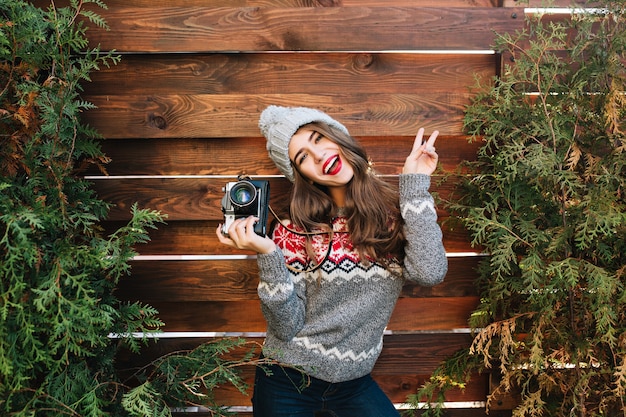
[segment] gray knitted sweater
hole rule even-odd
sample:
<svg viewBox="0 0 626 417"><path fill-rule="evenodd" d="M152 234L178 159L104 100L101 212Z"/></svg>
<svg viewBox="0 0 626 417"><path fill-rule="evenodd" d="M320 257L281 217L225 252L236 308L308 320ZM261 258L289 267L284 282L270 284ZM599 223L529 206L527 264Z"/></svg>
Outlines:
<svg viewBox="0 0 626 417"><path fill-rule="evenodd" d="M290 232L280 225L273 231L272 238L279 248L272 253L258 255L260 278L258 293L267 323L267 335L263 349L264 355L286 364L301 367L311 376L333 383L355 379L370 373L382 349L383 333L399 296L405 279L429 287L441 282L447 271L447 261L432 196L428 191L431 177L421 174L402 174L399 179L400 208L404 219L407 242L405 260L401 267L403 278L394 275L377 263L362 264L353 248L345 227L347 219L339 217L333 223L334 232L331 252L320 269L313 272L294 272L287 268L287 263L301 271L311 265L304 249L305 238ZM312 244L323 260L329 242L327 235L318 235Z"/></svg>

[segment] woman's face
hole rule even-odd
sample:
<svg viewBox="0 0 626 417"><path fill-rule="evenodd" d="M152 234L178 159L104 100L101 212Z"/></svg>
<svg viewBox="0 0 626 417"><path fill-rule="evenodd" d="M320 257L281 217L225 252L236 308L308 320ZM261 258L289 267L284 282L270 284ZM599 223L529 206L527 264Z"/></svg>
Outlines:
<svg viewBox="0 0 626 417"><path fill-rule="evenodd" d="M313 182L330 188L337 187L343 188L354 177L354 172L353 168L345 159L339 146L319 133L303 127L294 134L289 143L288 149L289 157L295 166L302 175Z"/></svg>

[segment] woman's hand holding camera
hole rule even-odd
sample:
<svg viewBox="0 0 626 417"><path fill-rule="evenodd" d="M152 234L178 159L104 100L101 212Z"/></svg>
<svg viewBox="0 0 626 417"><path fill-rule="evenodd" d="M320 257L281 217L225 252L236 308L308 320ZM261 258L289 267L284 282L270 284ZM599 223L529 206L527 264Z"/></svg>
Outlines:
<svg viewBox="0 0 626 417"><path fill-rule="evenodd" d="M236 219L229 228L227 236L222 233L222 225L218 225L216 232L217 237L220 242L229 246L244 250L252 250L258 253L267 254L273 252L276 248L275 244L270 238L261 236L255 233L254 228L255 223L260 219L251 215L250 217Z"/></svg>
<svg viewBox="0 0 626 417"><path fill-rule="evenodd" d="M402 173L406 174L415 173L430 175L435 171L438 161L438 156L435 150L434 144L439 132L435 130L426 142L423 141L424 128L419 128L412 150L405 162Z"/></svg>

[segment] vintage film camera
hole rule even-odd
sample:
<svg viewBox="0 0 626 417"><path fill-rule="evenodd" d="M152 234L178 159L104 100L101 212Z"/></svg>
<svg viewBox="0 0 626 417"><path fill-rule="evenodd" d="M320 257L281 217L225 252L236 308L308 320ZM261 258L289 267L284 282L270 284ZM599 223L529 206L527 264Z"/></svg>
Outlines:
<svg viewBox="0 0 626 417"><path fill-rule="evenodd" d="M254 180L240 177L238 181L234 182L228 182L223 189L225 193L221 201L222 211L224 214L224 223L222 227L222 233L226 236L229 228L236 219L252 216L258 217L259 221L255 223L254 229L255 233L261 236L265 236L268 215L269 197L269 182L264 180Z"/></svg>

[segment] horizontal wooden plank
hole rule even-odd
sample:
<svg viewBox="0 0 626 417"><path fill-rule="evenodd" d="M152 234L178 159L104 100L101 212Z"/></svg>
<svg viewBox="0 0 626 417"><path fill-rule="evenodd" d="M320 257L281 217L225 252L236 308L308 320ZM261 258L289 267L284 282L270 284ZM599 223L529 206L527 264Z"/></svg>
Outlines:
<svg viewBox="0 0 626 417"><path fill-rule="evenodd" d="M386 7L390 5L389 0L106 0L106 5L111 9L123 7L224 7L278 7L282 8L295 7ZM598 2L589 0L551 0L548 5L544 0L527 0L523 2L519 0L419 0L420 7L502 7L517 8L521 6L534 7L569 7L573 5L577 7L599 7ZM415 0L393 0L393 7L410 7L415 6ZM47 8L52 2L48 0L35 0L31 2L39 7ZM59 7L65 6L69 1L65 0L57 0L53 2ZM100 10L94 6L94 10Z"/></svg>
<svg viewBox="0 0 626 417"><path fill-rule="evenodd" d="M130 207L136 202L139 208L148 208L161 211L169 216L168 221L187 220L219 220L223 218L223 214L221 210L221 200L224 195L223 188L227 180L222 179L197 177L185 178L114 178L93 180L93 186L100 198L116 205L110 211L108 219L116 221L130 219ZM288 203L291 190L291 183L282 177L270 179L270 205L280 214ZM444 198L449 195L454 186L453 181L437 183L440 177L433 175L430 191L439 194ZM388 177L389 182L397 184L398 177ZM442 207L438 207L440 217L446 217Z"/></svg>
<svg viewBox="0 0 626 417"><path fill-rule="evenodd" d="M399 404L406 403L408 396L416 393L419 388L429 379L430 375L425 373L418 374L388 375L377 375L374 370L371 375L381 388L393 402ZM251 406L251 401L253 381L253 368L242 369L242 377L249 387L246 395L242 394L232 386L223 386L216 390L216 398L220 403L235 406ZM486 386L487 384L487 375L478 375L469 382L464 390L458 389L452 389L447 393L446 398L449 401L467 402L484 401L487 394ZM446 411L445 417L450 416ZM491 413L488 417L493 417Z"/></svg>
<svg viewBox="0 0 626 417"><path fill-rule="evenodd" d="M221 200L224 195L223 188L227 180L211 178L114 178L93 181L94 188L101 199L115 204L109 214L109 220L129 220L131 206L136 202L140 208L148 208L160 211L168 216L168 221L187 220L219 220L224 218L221 209ZM285 178L270 180L270 204L280 206L282 202L287 201L290 191L291 185Z"/></svg>
<svg viewBox="0 0 626 417"><path fill-rule="evenodd" d="M215 236L215 231L222 219L205 221L170 221L165 224L159 224L157 229L149 231L151 241L145 244L137 245L136 250L142 255L206 255L253 254L253 252L238 250L221 244ZM442 218L441 222L443 233L443 242L447 252L453 253L468 252L475 252L480 250L471 246L467 232L459 225L454 225L447 221L451 219ZM104 235L108 236L126 223L124 222L104 222Z"/></svg>
<svg viewBox="0 0 626 417"><path fill-rule="evenodd" d="M435 370L438 365L457 351L470 346L472 338L469 333L415 333L411 334L392 334L384 336L384 347L374 369L376 375L381 376L385 375L422 374L427 374ZM159 358L174 352L183 353L194 349L202 344L216 341L211 338L183 338L170 337L159 339L142 348L139 355L123 349L117 354L116 366L120 369L135 368L149 363ZM247 343L223 356L228 360L239 360L252 351L254 358L260 354L260 348L263 342L263 337L246 337Z"/></svg>
<svg viewBox="0 0 626 417"><path fill-rule="evenodd" d="M258 271L256 259L245 259L243 260L220 260L136 261L131 263L133 273L129 279L122 280L117 291L119 297L128 299L140 294L141 299L148 302L175 301L185 302L192 301L234 301L252 299L257 299ZM474 285L477 274L475 270L480 258L472 257L468 258L457 257L449 259L448 273L443 283L433 287L422 287L408 282L403 291L403 297L458 297L478 295Z"/></svg>
<svg viewBox="0 0 626 417"><path fill-rule="evenodd" d="M244 173L252 175L279 175L280 173L268 156L265 139L261 137L246 138L214 139L144 139L106 140L102 141L102 149L112 161L104 167L108 174L113 176L136 175L237 175ZM414 142L414 136L385 136L383 137L363 137L357 138L366 150L378 173L386 175L399 174ZM439 157L439 167L445 172L454 173L462 162L476 159L477 151L481 142L470 143L466 136L450 136L440 135L435 144ZM100 174L94 166L88 173L94 175Z"/></svg>
<svg viewBox="0 0 626 417"><path fill-rule="evenodd" d="M452 329L456 329L467 328L470 315L478 305L479 297L466 296L466 297L409 298L400 298L393 313L387 328L393 331L434 331L441 330L448 331Z"/></svg>
<svg viewBox="0 0 626 417"><path fill-rule="evenodd" d="M330 7L366 6L371 7L389 6L389 0L106 0L106 4L109 8L130 7L162 7L166 6L173 7L201 7L205 6L218 7ZM498 0L419 0L420 7L497 7L501 1ZM396 7L401 6L415 6L415 0L394 0L393 3ZM45 7L50 4L51 0L36 0L32 2L40 7ZM55 0L56 5L65 5L68 0Z"/></svg>
<svg viewBox="0 0 626 417"><path fill-rule="evenodd" d="M99 45L105 50L116 50L122 52L211 52L234 51L374 51L397 50L479 50L490 49L494 39L494 32L513 32L523 26L523 9L462 7L437 8L433 7L324 7L298 8L247 7L119 7L100 12L110 26L110 31L93 28L88 32L92 45Z"/></svg>
<svg viewBox="0 0 626 417"><path fill-rule="evenodd" d="M104 3L111 9L123 7L212 7L278 7L282 8L295 7L385 7L390 5L388 0L108 0ZM419 0L420 7L499 7L502 0ZM396 7L408 7L415 6L415 0L394 0L392 4ZM51 0L33 0L32 3L39 7L47 7L51 4ZM507 0L508 7L519 7L518 0ZM57 0L53 2L59 7L67 5L69 0ZM559 0L554 3L568 5L567 0ZM584 3L584 0L577 0L578 3ZM94 10L100 10L93 6Z"/></svg>
<svg viewBox="0 0 626 417"><path fill-rule="evenodd" d="M468 334L396 334L385 336L383 350L372 372L373 377L396 404L405 402L408 395L413 394L429 378L429 374L445 359L461 348L468 347L472 340ZM116 365L124 375L130 370L139 368L163 355L173 352L183 353L209 340L206 339L162 339L146 348L138 355L123 351L117 356ZM216 396L222 404L230 405L249 406L253 383L254 366L243 366L237 369L248 386L248 395L243 395L231 386L221 386L216 391ZM448 393L446 399L450 401L483 401L486 394L487 375L475 375L464 391L454 389ZM259 353L262 339L250 339L251 344L227 354L226 357L235 360L250 351Z"/></svg>
<svg viewBox="0 0 626 417"><path fill-rule="evenodd" d="M528 7L544 8L559 7L598 7L599 5L597 1L587 0L551 0L549 3L544 0L527 0L523 1L519 0L503 0L503 7L518 7L521 5Z"/></svg>
<svg viewBox="0 0 626 417"><path fill-rule="evenodd" d="M389 0L106 0L106 5L111 9L123 7L240 7L277 7L281 8L298 7L386 7L390 5ZM545 0L527 0L523 2L519 0L419 0L420 7L439 7L443 8L456 7L500 7L517 8L521 6L532 7L599 7L600 5L597 1L587 0L551 0L547 5ZM415 0L393 0L393 7L410 7L415 6ZM38 7L48 8L52 2L48 0L33 0L32 3ZM56 7L63 7L68 4L68 0L55 0ZM93 6L93 10L101 10Z"/></svg>
<svg viewBox="0 0 626 417"><path fill-rule="evenodd" d="M465 106L470 103L470 92L433 92L425 91L419 94L363 94L349 91L343 94L325 95L323 91L318 95L308 94L270 94L266 95L240 94L208 95L147 95L85 96L84 98L99 108L85 112L84 120L107 139L124 138L225 138L259 136L258 120L261 112L269 105L298 106L306 105L326 112L342 122L354 136L412 136L421 127L431 130L438 130L445 135L462 135L462 124Z"/></svg>
<svg viewBox="0 0 626 417"><path fill-rule="evenodd" d="M256 300L241 300L243 301L203 302L154 302L150 304L159 310L159 316L165 323L164 331L240 332L263 332L266 328L266 324L260 309L260 302ZM401 332L412 331L449 331L453 329L468 328L467 321L471 313L476 307L478 303L478 297L471 297L466 297L400 298L397 304L388 326L389 330ZM140 299L142 294L135 294L133 299Z"/></svg>
<svg viewBox="0 0 626 417"><path fill-rule="evenodd" d="M279 175L280 173L267 154L265 139L260 137L248 138L212 139L144 139L108 140L102 141L102 150L112 161L105 166L107 174L112 176L123 175L230 175L235 176L245 173L252 175ZM394 175L400 173L405 160L411 150L415 137L409 136L368 137L357 138L369 155L377 172L384 175ZM439 158L439 168L446 172L455 172L461 162L476 159L476 154L481 142L470 143L466 136L450 136L440 135L435 144ZM103 175L96 167L92 167L86 174L91 175ZM426 135L431 133L430 127Z"/></svg>
<svg viewBox="0 0 626 417"><path fill-rule="evenodd" d="M435 370L439 364L459 350L470 346L472 339L471 335L466 333L418 333L416 334L401 334L385 335L384 340L383 350L375 365L374 371L375 375L402 375L407 373L418 374L428 374Z"/></svg>
<svg viewBox="0 0 626 417"><path fill-rule="evenodd" d="M363 94L392 93L417 94L438 91L457 91L464 92L473 84L475 75L488 79L496 73L496 54L425 54L403 53L235 53L231 54L173 54L125 55L119 64L102 68L92 74L92 82L84 83L85 95L121 95L144 94L148 91L155 95L177 94L181 95L200 94L294 94L298 93L317 94L322 88L324 94L344 94L346 89Z"/></svg>

